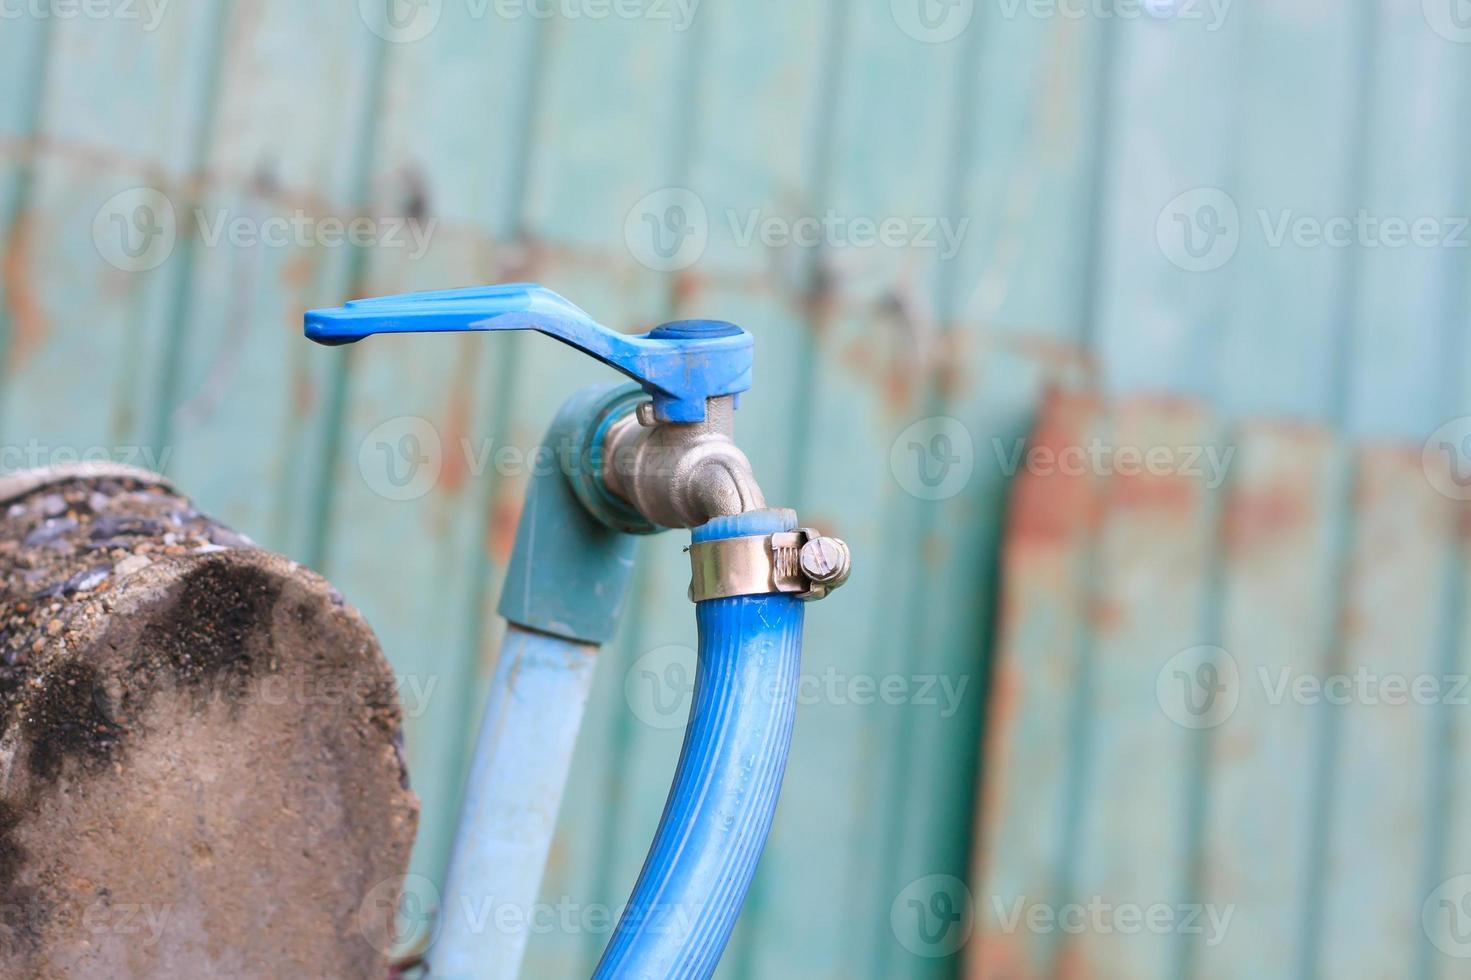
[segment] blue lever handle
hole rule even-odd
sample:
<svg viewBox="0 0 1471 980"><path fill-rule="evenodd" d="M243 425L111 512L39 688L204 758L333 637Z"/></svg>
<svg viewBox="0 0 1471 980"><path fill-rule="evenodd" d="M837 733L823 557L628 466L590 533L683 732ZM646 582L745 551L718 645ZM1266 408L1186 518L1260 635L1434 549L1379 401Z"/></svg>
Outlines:
<svg viewBox="0 0 1471 980"><path fill-rule="evenodd" d="M552 291L533 284L507 284L357 300L338 308L309 311L306 315L306 337L327 346L352 343L374 334L514 330L532 330L544 333L611 366L640 383L653 398L656 417L661 421L687 423L704 421L706 398L740 394L751 386L753 336L734 324L711 320L688 320L665 324L643 335L625 335L599 324L574 304Z"/></svg>

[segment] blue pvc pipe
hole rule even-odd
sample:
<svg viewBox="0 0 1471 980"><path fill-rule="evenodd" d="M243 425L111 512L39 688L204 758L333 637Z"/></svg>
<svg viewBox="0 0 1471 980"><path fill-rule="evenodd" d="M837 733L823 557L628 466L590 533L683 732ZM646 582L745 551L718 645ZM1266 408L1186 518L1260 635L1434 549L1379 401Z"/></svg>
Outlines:
<svg viewBox="0 0 1471 980"><path fill-rule="evenodd" d="M629 411L643 397L635 384L584 388L565 403L542 443L546 458L559 463L538 471L524 507L499 608L508 624L475 749L440 907L437 938L427 953L433 976L445 980L511 980L518 974L529 934L548 913L536 901L592 680L599 645L615 634L631 572L635 538L614 528L626 517L601 500L584 503L578 484L597 471L597 440L608 419Z"/></svg>
<svg viewBox="0 0 1471 980"><path fill-rule="evenodd" d="M651 849L626 909L594 975L600 978L700 978L712 976L733 929L765 843L774 816L790 744L799 676L803 603L787 595L773 594L708 600L697 604L698 664L694 702L673 784ZM761 511L715 520L693 531L694 542L768 534L796 527L792 511Z"/></svg>
<svg viewBox="0 0 1471 980"><path fill-rule="evenodd" d="M439 913L438 934L428 954L435 980L513 980L518 975L527 940L545 912L536 902L577 737L594 676L598 647L509 625L477 742Z"/></svg>

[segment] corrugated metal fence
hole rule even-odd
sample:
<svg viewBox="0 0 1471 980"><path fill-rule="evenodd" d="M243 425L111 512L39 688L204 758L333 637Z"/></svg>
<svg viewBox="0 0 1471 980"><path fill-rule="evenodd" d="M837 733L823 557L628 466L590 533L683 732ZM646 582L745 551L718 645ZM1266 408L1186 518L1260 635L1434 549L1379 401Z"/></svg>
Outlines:
<svg viewBox="0 0 1471 980"><path fill-rule="evenodd" d="M943 976L958 968L957 943L911 935L906 895L935 910L929 876L968 876L983 726L987 762L971 963L986 976L1096 976L1455 975L1416 927L1423 883L1469 859L1451 831L1464 800L1449 713L1428 721L1352 706L1333 728L1285 711L1236 727L1158 729L1160 665L1196 645L1227 646L1242 672L1328 655L1389 670L1442 672L1460 655L1460 537L1416 461L1432 430L1471 409L1466 346L1471 47L1452 0L1103 3L716 0L546 7L461 0L307 3L284 0L118 3L66 18L46 4L0 19L1 437L9 468L91 453L156 462L222 520L324 571L371 619L404 682L412 771L427 810L416 870L438 876L478 702L498 647L495 599L537 439L562 397L602 374L578 356L535 340L441 337L328 352L300 340L300 311L350 296L518 279L541 281L624 329L693 314L736 320L758 335L757 387L741 409L740 432L770 498L850 540L858 563L852 584L810 616L804 699L782 809L724 976ZM668 703L694 640L679 541L645 544L628 628L604 657L555 848L527 976L587 973L644 855L682 736ZM995 712L983 711L1003 517L1018 447L1053 381L1076 393L1051 401L1043 433L1059 446L1102 427L1113 445L1238 446L1227 501L1171 483L1023 476L1008 546ZM1243 916L1223 948L1034 929L994 945L992 891L1047 905L1100 893L1155 902L1230 895ZM1354 494L1328 472L1335 445L1367 438L1405 446L1360 455ZM700 261L671 273L662 234L694 232ZM1388 246L1385 219L1433 222L1413 244ZM1139 392L1188 394L1213 408L1137 400ZM1247 730L1264 742L1241 749L1220 733ZM1307 426L1240 422L1261 415Z"/></svg>

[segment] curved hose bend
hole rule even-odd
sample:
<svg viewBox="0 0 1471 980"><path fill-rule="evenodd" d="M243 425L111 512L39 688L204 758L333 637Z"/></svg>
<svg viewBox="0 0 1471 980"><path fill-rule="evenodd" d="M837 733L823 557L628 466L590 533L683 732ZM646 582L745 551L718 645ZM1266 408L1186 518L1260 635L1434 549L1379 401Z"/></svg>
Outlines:
<svg viewBox="0 0 1471 980"><path fill-rule="evenodd" d="M593 977L600 978L700 978L712 976L734 926L772 824L789 749L797 694L804 603L786 594L718 598L697 604L698 664L693 706L670 794L650 851L626 909ZM769 510L716 519L693 531L693 541L760 535L796 528L794 512Z"/></svg>

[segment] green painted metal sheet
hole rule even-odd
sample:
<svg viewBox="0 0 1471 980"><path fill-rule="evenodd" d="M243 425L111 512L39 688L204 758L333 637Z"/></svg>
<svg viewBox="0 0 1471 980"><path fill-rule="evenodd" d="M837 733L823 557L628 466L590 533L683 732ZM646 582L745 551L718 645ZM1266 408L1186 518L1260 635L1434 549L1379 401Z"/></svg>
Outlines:
<svg viewBox="0 0 1471 980"><path fill-rule="evenodd" d="M7 452L153 454L202 505L266 544L321 567L374 624L402 680L411 768L426 809L414 872L440 877L471 737L503 629L493 609L529 472L524 461L567 392L610 374L538 338L437 337L320 351L299 340L299 311L349 296L535 278L628 331L684 315L736 319L757 334L756 386L737 423L769 498L851 541L859 562L851 585L811 614L804 689L783 806L722 977L1151 977L1460 975L1435 886L1471 873L1462 712L1351 706L1337 713L1262 703L1259 676L1347 669L1444 674L1464 669L1464 511L1428 486L1417 450L1432 429L1467 412L1467 250L1274 244L1267 227L1289 215L1455 216L1471 204L1464 112L1471 62L1422 0L1260 0L1188 5L1202 17L1067 15L1042 3L952 3L926 21L911 4L709 0L659 16L595 18L452 0L423 5L408 30L370 30L361 5L225 0L166 5L159 21L23 18L0 21L1 445ZM623 633L604 650L541 900L559 925L532 937L527 976L587 974L606 940L657 822L682 735L676 716L695 643L680 534L644 541ZM1054 909L1097 896L1124 903L1211 903L1236 910L1224 939L1007 928L1016 903ZM1042 476L1014 458L1030 432L1034 449L1106 442L1234 452L1225 481ZM1159 672L1179 652L1216 644L1233 655L1243 695L1229 720L1204 729L1175 724L1160 705ZM401 244L268 246L212 238L232 218L253 229L296 215L400 227ZM889 249L828 237L813 249L762 241L762 231L827 214L930 228L931 243ZM1226 199L1238 224L1234 250L1192 255L1181 237ZM694 201L699 262L664 262L651 235ZM161 201L173 210L171 248L144 247ZM941 895L973 913L945 926Z"/></svg>

